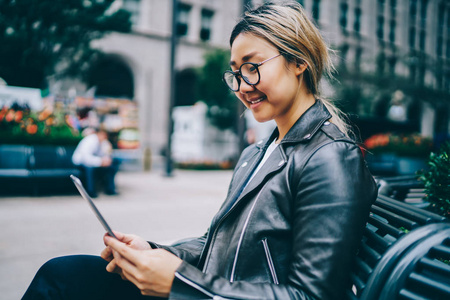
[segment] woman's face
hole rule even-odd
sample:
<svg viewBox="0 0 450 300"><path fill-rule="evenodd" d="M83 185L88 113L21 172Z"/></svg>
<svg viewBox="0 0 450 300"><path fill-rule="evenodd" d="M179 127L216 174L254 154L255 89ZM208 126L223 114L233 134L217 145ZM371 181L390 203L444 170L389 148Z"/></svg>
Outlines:
<svg viewBox="0 0 450 300"><path fill-rule="evenodd" d="M246 107L251 110L256 120L260 122L264 122L274 119L278 125L286 123L290 123L290 119L295 117L295 112L299 102L301 74L307 66L300 65L298 68L295 63L288 64L281 55L266 62L259 67L260 79L259 83L253 86L248 84L241 78L240 83L240 88L235 94ZM260 63L279 54L276 48L270 43L264 39L248 33L242 33L237 36L232 45L231 50L231 70L236 71L244 62Z"/></svg>

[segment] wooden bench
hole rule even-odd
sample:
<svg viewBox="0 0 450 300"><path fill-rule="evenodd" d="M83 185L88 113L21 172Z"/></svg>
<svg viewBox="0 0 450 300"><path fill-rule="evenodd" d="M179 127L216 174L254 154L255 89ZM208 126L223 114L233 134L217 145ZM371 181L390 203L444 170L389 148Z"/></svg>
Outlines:
<svg viewBox="0 0 450 300"><path fill-rule="evenodd" d="M376 300L381 299L450 299L450 267L447 263L450 259L450 224L446 218L380 194L372 206L370 215L358 253L354 269L352 273L352 289L348 291L348 299Z"/></svg>

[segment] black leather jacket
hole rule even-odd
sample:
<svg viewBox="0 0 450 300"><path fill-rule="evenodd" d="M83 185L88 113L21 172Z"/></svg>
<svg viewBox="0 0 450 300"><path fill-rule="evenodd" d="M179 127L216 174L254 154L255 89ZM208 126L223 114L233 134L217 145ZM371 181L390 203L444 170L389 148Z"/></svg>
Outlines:
<svg viewBox="0 0 450 300"><path fill-rule="evenodd" d="M247 180L264 155L265 150L277 133L264 142L260 142L245 149L235 169L226 200L213 220L207 234L197 239L190 240L172 247L156 245L172 252L184 260L176 272L169 299L344 299L344 291L349 288L349 276L354 257L369 213L369 209L377 194L376 185L364 162L360 148L340 132L329 120L331 116L319 99L314 105L301 116L253 179L246 186Z"/></svg>

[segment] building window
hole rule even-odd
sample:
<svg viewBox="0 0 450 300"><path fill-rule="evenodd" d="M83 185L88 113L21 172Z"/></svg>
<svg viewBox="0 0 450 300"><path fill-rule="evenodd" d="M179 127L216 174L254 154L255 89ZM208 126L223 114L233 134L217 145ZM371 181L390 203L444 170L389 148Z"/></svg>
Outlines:
<svg viewBox="0 0 450 300"><path fill-rule="evenodd" d="M441 57L443 55L444 37L444 31L445 25L444 21L445 11L445 7L443 2L442 1L439 5L438 11L437 26L437 36L436 49L436 53L437 57Z"/></svg>
<svg viewBox="0 0 450 300"><path fill-rule="evenodd" d="M386 54L382 51L380 51L376 58L376 62L377 74L384 74L386 69L385 70L386 62Z"/></svg>
<svg viewBox="0 0 450 300"><path fill-rule="evenodd" d="M340 25L341 27L344 32L346 31L348 14L348 6L347 2L341 2L340 7L340 21L339 19Z"/></svg>
<svg viewBox="0 0 450 300"><path fill-rule="evenodd" d="M312 7L312 13L313 19L317 22L315 23L319 24L320 14L320 0L313 0Z"/></svg>
<svg viewBox="0 0 450 300"><path fill-rule="evenodd" d="M384 16L380 15L377 18L377 37L379 40L383 40L384 34Z"/></svg>
<svg viewBox="0 0 450 300"><path fill-rule="evenodd" d="M410 1L409 14L409 46L411 49L415 49L416 35L416 29L417 9L417 0L412 0Z"/></svg>
<svg viewBox="0 0 450 300"><path fill-rule="evenodd" d="M389 40L391 43L395 43L395 35L396 25L396 21L395 19L391 19L390 24Z"/></svg>
<svg viewBox="0 0 450 300"><path fill-rule="evenodd" d="M360 7L356 7L354 10L355 17L354 21L353 28L356 33L359 33L360 31L360 24L362 11Z"/></svg>
<svg viewBox="0 0 450 300"><path fill-rule="evenodd" d="M361 67L361 60L363 52L363 48L361 47L357 47L355 51L355 62L354 60L355 65L355 69L356 71L360 71Z"/></svg>
<svg viewBox="0 0 450 300"><path fill-rule="evenodd" d="M384 31L385 15L384 17L385 9L385 0L378 0L378 7L377 26L376 33L377 37L380 41L384 40Z"/></svg>
<svg viewBox="0 0 450 300"><path fill-rule="evenodd" d="M396 11L397 0L390 0L390 17L389 28L389 40L391 43L395 43L396 35L395 36L396 26Z"/></svg>
<svg viewBox="0 0 450 300"><path fill-rule="evenodd" d="M447 10L447 40L446 51L446 55L447 59L450 59L450 6Z"/></svg>
<svg viewBox="0 0 450 300"><path fill-rule="evenodd" d="M206 9L202 9L201 14L201 22L200 39L204 41L208 41L210 39L212 23L212 20L214 13L213 11Z"/></svg>
<svg viewBox="0 0 450 300"><path fill-rule="evenodd" d="M177 30L177 35L180 36L186 36L188 32L189 17L190 17L191 6L183 3L179 3L178 6Z"/></svg>
<svg viewBox="0 0 450 300"><path fill-rule="evenodd" d="M391 75L394 75L395 73L395 69L397 61L397 58L395 56L391 56L388 58L389 70Z"/></svg>
<svg viewBox="0 0 450 300"><path fill-rule="evenodd" d="M427 8L428 0L421 0L421 4L420 23L419 44L419 49L424 52L425 51L426 31L427 12Z"/></svg>

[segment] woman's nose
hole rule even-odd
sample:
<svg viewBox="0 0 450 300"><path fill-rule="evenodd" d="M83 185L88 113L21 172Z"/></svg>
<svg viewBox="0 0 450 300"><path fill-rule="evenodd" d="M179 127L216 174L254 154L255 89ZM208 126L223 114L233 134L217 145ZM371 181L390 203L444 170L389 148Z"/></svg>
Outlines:
<svg viewBox="0 0 450 300"><path fill-rule="evenodd" d="M249 92L254 91L255 88L254 85L251 85L246 82L247 81L242 80L241 81L240 85L239 90L241 94L245 94Z"/></svg>

